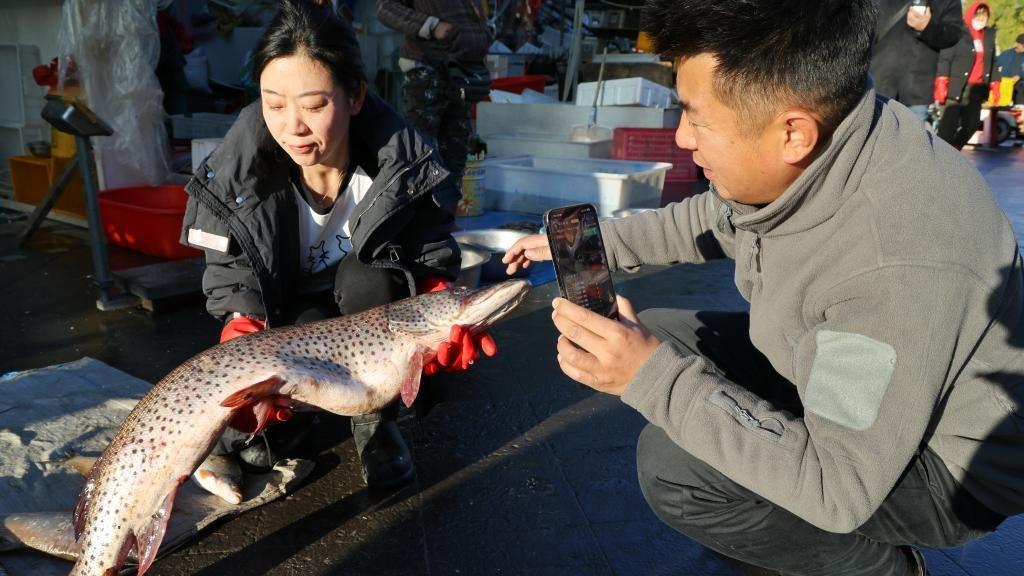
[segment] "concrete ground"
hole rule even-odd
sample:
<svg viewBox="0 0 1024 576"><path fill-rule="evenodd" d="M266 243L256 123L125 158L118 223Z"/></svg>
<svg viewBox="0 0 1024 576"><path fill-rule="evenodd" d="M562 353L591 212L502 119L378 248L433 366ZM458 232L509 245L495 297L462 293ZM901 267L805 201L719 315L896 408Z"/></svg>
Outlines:
<svg viewBox="0 0 1024 576"><path fill-rule="evenodd" d="M614 397L597 394L565 378L556 367L549 303L557 289L550 283L537 287L515 313L492 331L501 351L496 358L483 360L468 373L447 376L439 387L439 403L422 418L405 411L402 426L417 461L418 474L413 484L395 491L375 492L362 487L346 418L325 415L304 452L317 463L307 483L290 496L215 527L191 545L155 562L150 575L346 574L403 575L731 575L739 573L716 556L661 524L647 508L636 483L634 446L644 420ZM200 299L187 300L154 314L137 309L100 313L94 306L95 294L87 279L92 267L83 231L49 222L25 250L15 246L24 219L15 213L0 211L0 299L8 303L0 309L0 373L40 367L90 356L153 383L191 355L215 343L219 325L205 314ZM654 269L639 275L617 277L617 288L638 306L737 310L746 306L731 284L731 261ZM961 549L926 552L931 572L942 576L1024 574L1024 518L1007 520L997 533ZM1024 239L1024 150L966 153L981 170ZM112 247L115 269L152 262L148 258Z"/></svg>

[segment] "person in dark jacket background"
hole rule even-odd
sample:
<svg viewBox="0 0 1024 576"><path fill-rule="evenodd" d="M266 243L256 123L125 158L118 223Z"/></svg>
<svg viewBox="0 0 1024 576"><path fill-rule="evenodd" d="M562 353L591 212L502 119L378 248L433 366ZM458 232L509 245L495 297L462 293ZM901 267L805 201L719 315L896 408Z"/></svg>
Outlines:
<svg viewBox="0 0 1024 576"><path fill-rule="evenodd" d="M999 93L999 77L995 67L996 53L996 31L987 25L992 11L985 2L976 1L967 8L964 19L968 27L957 44L941 51L935 79L935 102L945 104L935 132L943 139L960 150L967 143L979 127L982 104L989 98L990 90Z"/></svg>
<svg viewBox="0 0 1024 576"><path fill-rule="evenodd" d="M219 148L212 153L186 187L189 197L181 241L204 249L207 261L202 284L210 314L225 320L221 341L268 328L356 313L421 292L443 288L459 274L460 252L450 233L454 215L440 207L458 201L459 195L435 148L380 99L367 93L365 72L355 34L348 23L334 14L328 3L311 0L282 0L279 12L262 37L254 54L254 77L259 79L261 99L244 109ZM352 418L353 434L367 484L380 487L401 484L413 476L414 464L395 422L395 406L380 413ZM235 452L248 466L264 470L297 446L311 425L310 418L292 417L284 405L270 411L275 421L290 420L266 431L255 444L246 444L247 432L254 428L253 408L239 412L214 453ZM464 368L466 363L456 358L448 368ZM436 360L424 372L437 371Z"/></svg>
<svg viewBox="0 0 1024 576"><path fill-rule="evenodd" d="M1014 46L1002 52L997 59L996 66L998 73L1003 80L1009 79L1013 82L1010 102L1000 102L1004 105L1008 104L1017 105L1024 104L1024 83L1021 79L1024 75L1024 34L1020 34L1016 37Z"/></svg>
<svg viewBox="0 0 1024 576"><path fill-rule="evenodd" d="M953 46L961 36L963 28L961 3L956 0L930 0L924 10L909 6L911 2L904 0L880 0L875 39L870 69L877 93L894 99L908 107L924 121L927 116L928 105L932 103L932 87L940 50Z"/></svg>
<svg viewBox="0 0 1024 576"><path fill-rule="evenodd" d="M400 51L399 65L404 74L403 95L406 116L415 127L437 140L445 163L457 180L461 179L469 150L469 139L473 131L470 116L470 105L451 76L451 63L482 67L494 34L483 16L481 0L381 0L378 5L378 18L384 25L405 34L405 41Z"/></svg>

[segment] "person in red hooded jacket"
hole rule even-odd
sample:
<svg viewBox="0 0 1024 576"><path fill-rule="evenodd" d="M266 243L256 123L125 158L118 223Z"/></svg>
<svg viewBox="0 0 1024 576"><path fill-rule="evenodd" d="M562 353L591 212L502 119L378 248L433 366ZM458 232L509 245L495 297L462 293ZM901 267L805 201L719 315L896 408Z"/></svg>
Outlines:
<svg viewBox="0 0 1024 576"><path fill-rule="evenodd" d="M957 44L940 52L937 73L934 83L934 98L937 104L944 106L936 131L941 138L958 149L964 146L979 127L981 106L988 99L990 91L998 98L1000 81L995 64L996 54L996 30L988 25L992 9L985 3L977 0L965 10L966 32Z"/></svg>

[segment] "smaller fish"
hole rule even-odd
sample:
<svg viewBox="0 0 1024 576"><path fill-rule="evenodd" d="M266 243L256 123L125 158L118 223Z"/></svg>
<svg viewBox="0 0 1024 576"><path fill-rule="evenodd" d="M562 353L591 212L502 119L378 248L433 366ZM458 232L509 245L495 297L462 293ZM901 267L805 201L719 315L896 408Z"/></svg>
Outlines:
<svg viewBox="0 0 1024 576"><path fill-rule="evenodd" d="M219 497L229 503L236 505L241 503L243 499L242 491L243 473L237 461L229 456L211 454L202 462L193 474L193 479L201 488Z"/></svg>

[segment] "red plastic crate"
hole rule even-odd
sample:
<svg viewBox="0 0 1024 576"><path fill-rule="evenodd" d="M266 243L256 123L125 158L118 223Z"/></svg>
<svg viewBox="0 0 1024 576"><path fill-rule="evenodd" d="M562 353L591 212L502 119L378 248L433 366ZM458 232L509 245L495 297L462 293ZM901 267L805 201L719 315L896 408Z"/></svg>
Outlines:
<svg viewBox="0 0 1024 576"><path fill-rule="evenodd" d="M491 89L493 89L520 94L528 88L538 92L543 93L547 77L546 75L524 75L522 76L513 76L493 79Z"/></svg>
<svg viewBox="0 0 1024 576"><path fill-rule="evenodd" d="M136 187L106 190L100 193L98 198L101 220L108 241L116 245L166 259L182 259L202 255L201 251L178 243L187 199L187 195L182 185L164 185L153 187Z"/></svg>
<svg viewBox="0 0 1024 576"><path fill-rule="evenodd" d="M670 162L674 166L666 174L666 183L683 182L694 182L698 180L697 166L693 162L691 151L679 148L675 142L675 128L616 128L613 135L612 152L612 159L659 162Z"/></svg>

